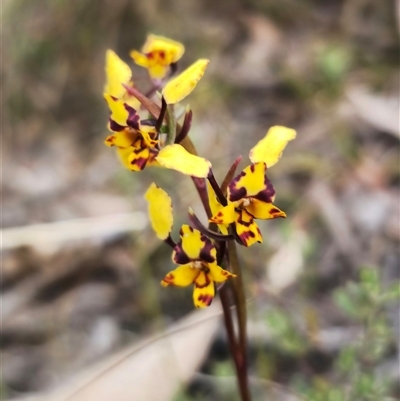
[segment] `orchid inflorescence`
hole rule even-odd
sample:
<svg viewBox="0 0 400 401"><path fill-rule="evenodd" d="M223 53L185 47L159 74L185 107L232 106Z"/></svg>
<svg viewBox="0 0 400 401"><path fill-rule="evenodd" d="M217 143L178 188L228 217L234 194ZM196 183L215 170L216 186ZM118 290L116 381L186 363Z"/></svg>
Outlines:
<svg viewBox="0 0 400 401"><path fill-rule="evenodd" d="M210 305L215 295L215 283L222 283L231 278L236 278L226 251L228 242L234 241L246 248L263 239L255 219L273 219L287 215L274 204L275 190L265 172L280 159L282 152L289 141L295 138L296 132L292 129L281 126L271 127L265 136L250 151L249 158L251 163L235 176L235 170L241 158L236 160L221 185L214 179L211 162L197 155L189 136L193 113L188 107L178 119L174 106L186 98L195 88L206 70L209 60L200 59L174 78L178 62L184 53L184 46L180 43L161 36L149 35L140 53L134 49L130 54L136 64L147 69L152 86L146 95L142 93L132 80L132 70L111 49L106 52L106 74L107 80L104 90L104 97L110 110L108 129L112 132L105 140L105 144L116 149L123 166L132 171L140 171L149 166L156 166L175 170L192 177L199 193L209 219L208 224L204 225L190 208L189 213L190 224L181 225L179 242L175 243L171 235L173 220L172 202L168 194L154 183L150 185L145 196L148 203L151 224L158 237L173 248L172 261L180 266L167 274L161 282L162 286L183 286L194 285L193 299L195 306L201 308Z"/></svg>

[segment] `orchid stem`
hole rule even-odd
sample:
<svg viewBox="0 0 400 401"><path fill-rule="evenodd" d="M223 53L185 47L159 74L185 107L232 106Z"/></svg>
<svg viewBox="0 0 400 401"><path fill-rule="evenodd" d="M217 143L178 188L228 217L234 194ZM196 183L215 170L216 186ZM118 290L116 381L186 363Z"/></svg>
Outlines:
<svg viewBox="0 0 400 401"><path fill-rule="evenodd" d="M247 320L246 303L242 273L237 254L236 243L233 241L227 241L228 253L228 261L232 271L237 276L232 282L235 300L238 323L238 340L241 359L239 362L238 373L239 383L243 401L249 401L251 400L248 388L247 356L247 329L246 324Z"/></svg>
<svg viewBox="0 0 400 401"><path fill-rule="evenodd" d="M239 389L242 401L251 401L251 397L248 382L247 359L246 312L245 296L241 271L237 256L235 241L226 241L228 248L228 252L227 259L232 271L237 277L233 280L232 285L224 285L219 292L223 310L224 320L228 338L229 345L236 370ZM205 179L193 177L192 178L209 219L213 216L209 204ZM229 289L233 290L235 304L238 321L238 341L236 339L228 293ZM217 196L221 204L226 205L227 201L214 177L212 170L207 177ZM197 154L196 150L188 136L184 140L184 146L191 154ZM225 255L225 248L223 252Z"/></svg>
<svg viewBox="0 0 400 401"><path fill-rule="evenodd" d="M212 217L212 213L209 204L206 185L206 180L203 178L192 177L192 179L199 195L208 218L210 219Z"/></svg>
<svg viewBox="0 0 400 401"><path fill-rule="evenodd" d="M168 132L167 136L166 145L169 145L174 144L176 136L176 118L174 109L174 105L167 105L167 114ZM163 102L165 102L164 98L163 97Z"/></svg>

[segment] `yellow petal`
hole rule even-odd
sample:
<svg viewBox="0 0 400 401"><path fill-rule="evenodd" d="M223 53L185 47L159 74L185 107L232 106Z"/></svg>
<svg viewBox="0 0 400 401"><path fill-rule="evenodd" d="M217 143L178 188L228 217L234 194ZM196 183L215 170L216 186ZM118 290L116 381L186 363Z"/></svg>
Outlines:
<svg viewBox="0 0 400 401"><path fill-rule="evenodd" d="M156 160L164 167L176 170L184 174L196 177L202 178L206 178L211 168L211 163L207 160L198 156L193 155L188 152L179 144L165 146L158 154Z"/></svg>
<svg viewBox="0 0 400 401"><path fill-rule="evenodd" d="M155 183L152 183L145 194L145 198L148 202L148 210L150 219L152 226L158 237L162 240L166 239L169 235L171 231L173 223L172 203L171 199L165 191L157 186Z"/></svg>
<svg viewBox="0 0 400 401"><path fill-rule="evenodd" d="M130 55L133 59L136 64L143 67L147 67L148 65L148 60L146 56L142 54L135 50L130 51Z"/></svg>
<svg viewBox="0 0 400 401"><path fill-rule="evenodd" d="M104 142L107 146L115 146L123 148L127 148L127 147L131 146L137 137L138 133L131 131L133 130L124 129L123 131L117 132L107 137Z"/></svg>
<svg viewBox="0 0 400 401"><path fill-rule="evenodd" d="M209 221L218 224L228 225L234 222L235 220L235 210L234 203L230 202L229 201L227 206L221 208Z"/></svg>
<svg viewBox="0 0 400 401"><path fill-rule="evenodd" d="M191 260L195 260L200 259L200 254L205 244L203 240L203 235L198 230L194 229L188 225L182 225L180 233L181 239L181 248L187 257ZM181 256L177 247L174 253L173 258L177 263L180 263ZM214 252L215 254L215 247Z"/></svg>
<svg viewBox="0 0 400 401"><path fill-rule="evenodd" d="M144 141L148 147L154 148L158 144L157 133L154 127L151 126L141 125L140 129L140 133L142 136Z"/></svg>
<svg viewBox="0 0 400 401"><path fill-rule="evenodd" d="M105 92L104 97L107 102L111 112L111 114L110 118L122 127L127 126L127 120L129 116L129 112L125 109L124 102L118 99L115 99L112 97L107 93L106 94Z"/></svg>
<svg viewBox="0 0 400 401"><path fill-rule="evenodd" d="M261 201L257 199L251 199L250 204L244 208L255 218L260 219L272 219L280 217L286 217L286 213L281 210L271 203Z"/></svg>
<svg viewBox="0 0 400 401"><path fill-rule="evenodd" d="M174 270L168 273L161 282L162 286L167 286L172 285L184 287L192 284L200 272L198 269L193 268L191 264L187 264L178 267Z"/></svg>
<svg viewBox="0 0 400 401"><path fill-rule="evenodd" d="M167 63L170 64L178 61L182 56L185 50L184 46L181 43L165 37L151 34L149 34L146 41L143 46L142 51L146 54L154 52L165 52L165 58Z"/></svg>
<svg viewBox="0 0 400 401"><path fill-rule="evenodd" d="M206 307L210 305L213 299L215 294L215 290L214 283L209 274L208 274L203 271L201 271L195 280L195 286L193 294L193 299L195 307L202 308Z"/></svg>
<svg viewBox="0 0 400 401"><path fill-rule="evenodd" d="M257 242L262 242L262 236L258 226L254 220L253 216L249 214L246 210L239 210L238 217L235 225L236 231L242 242L243 242L244 246L248 247L252 245Z"/></svg>
<svg viewBox="0 0 400 401"><path fill-rule="evenodd" d="M167 74L169 70L169 65L165 66L160 64L155 64L153 65L149 65L148 68L147 66L150 77L154 79L160 79L164 78Z"/></svg>
<svg viewBox="0 0 400 401"><path fill-rule="evenodd" d="M284 149L289 141L293 140L296 136L296 131L292 129L282 126L272 126L268 131L265 137L258 142L256 146L251 149L249 156L250 159L253 163L262 162L266 163L268 169L278 162Z"/></svg>
<svg viewBox="0 0 400 401"><path fill-rule="evenodd" d="M203 75L208 64L210 60L204 59L199 59L179 75L167 83L162 92L162 93L167 104L174 104L182 100L192 92Z"/></svg>
<svg viewBox="0 0 400 401"><path fill-rule="evenodd" d="M131 70L127 64L119 58L115 52L111 50L107 50L106 55L106 63L105 67L106 77L106 84L104 90L104 92L114 97L119 98L124 94L126 90L122 85L122 83L127 84L131 81L132 74Z"/></svg>
<svg viewBox="0 0 400 401"><path fill-rule="evenodd" d="M209 264L210 274L213 281L218 282L223 282L230 278L231 277L235 277L237 276L233 274L228 271L223 269L219 266L216 264Z"/></svg>
<svg viewBox="0 0 400 401"><path fill-rule="evenodd" d="M208 190L208 196L210 208L213 216L213 218L224 208L219 202L215 193L210 183L207 180ZM226 235L228 234L228 225L223 224L219 224L218 226L221 232L222 233Z"/></svg>
<svg viewBox="0 0 400 401"><path fill-rule="evenodd" d="M248 166L238 175L232 180L228 187L228 199L231 201L237 201L244 198L258 195L261 191L266 190L266 182L265 177L266 165L263 163L256 163Z"/></svg>
<svg viewBox="0 0 400 401"><path fill-rule="evenodd" d="M132 148L134 147L123 148L117 147L117 153L120 160L124 167L130 170L131 170L130 157L134 149Z"/></svg>
<svg viewBox="0 0 400 401"><path fill-rule="evenodd" d="M132 147L132 152L129 157L128 160L130 164L130 169L133 171L142 171L146 166L148 162L152 157L153 150L147 146L143 140L139 139L135 143Z"/></svg>

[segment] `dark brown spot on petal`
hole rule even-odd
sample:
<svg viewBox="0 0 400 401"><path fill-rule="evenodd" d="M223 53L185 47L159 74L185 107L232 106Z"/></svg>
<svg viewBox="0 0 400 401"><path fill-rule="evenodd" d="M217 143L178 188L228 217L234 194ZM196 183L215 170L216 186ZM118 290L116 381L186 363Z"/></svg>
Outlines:
<svg viewBox="0 0 400 401"><path fill-rule="evenodd" d="M206 294L200 294L198 297L198 301L208 306L212 303L213 297L213 296Z"/></svg>
<svg viewBox="0 0 400 401"><path fill-rule="evenodd" d="M109 126L110 130L114 132L118 132L123 131L126 127L127 126L122 126L120 125L110 118L109 121Z"/></svg>
<svg viewBox="0 0 400 401"><path fill-rule="evenodd" d="M251 197L267 203L272 203L273 198L275 194L275 190L270 180L265 175L264 182L264 189L254 196Z"/></svg>
<svg viewBox="0 0 400 401"><path fill-rule="evenodd" d="M173 285L174 279L175 278L173 274L171 273L170 273L166 275L163 280L164 283L169 285Z"/></svg>
<svg viewBox="0 0 400 401"><path fill-rule="evenodd" d="M175 246L174 250L174 254L173 258L176 263L181 265L186 264L191 262L191 260L184 251L182 247L182 240L180 240L178 244Z"/></svg>
<svg viewBox="0 0 400 401"><path fill-rule="evenodd" d="M137 166L140 170L143 170L144 169L146 165L148 160L147 158L140 157L135 159L134 158L131 162L132 167L133 166ZM133 152L136 153L136 151Z"/></svg>

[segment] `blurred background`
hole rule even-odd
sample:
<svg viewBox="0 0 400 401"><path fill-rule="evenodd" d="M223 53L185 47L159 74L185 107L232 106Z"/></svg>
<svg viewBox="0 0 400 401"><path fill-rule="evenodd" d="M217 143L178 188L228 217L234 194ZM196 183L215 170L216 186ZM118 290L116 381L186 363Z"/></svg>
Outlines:
<svg viewBox="0 0 400 401"><path fill-rule="evenodd" d="M399 399L399 208L400 197L399 60L399 2L391 0L238 0L224 1L146 0L42 0L3 0L2 81L2 212L2 398L13 399L52 389L124 347L159 334L192 311L191 289L161 289L158 281L173 267L169 248L155 237L148 222L143 194L153 180L171 194L175 213L175 235L186 218L188 205L205 221L192 181L172 171L150 168L139 174L124 170L113 151L102 144L107 132L108 111L103 96L105 51L111 48L132 67L137 87L148 85L146 71L133 65L128 55L131 49L140 49L148 33L163 35L184 43L187 49L179 65L181 70L200 57L211 59L207 72L195 91L185 101L193 108L194 120L190 135L200 154L212 161L217 179L221 181L236 156L243 155L242 168L248 164L247 153L272 125L285 125L298 130L297 139L289 144L280 162L268 173L277 191L276 205L287 212L287 219L259 223L265 242L239 252L245 273L249 314L250 371L255 400L372 401ZM186 352L186 359L197 358L184 383L157 401L237 400L234 373L222 325L218 324L209 339L198 338L199 356ZM139 400L133 388L126 389L132 400ZM155 386L151 376L142 386Z"/></svg>

